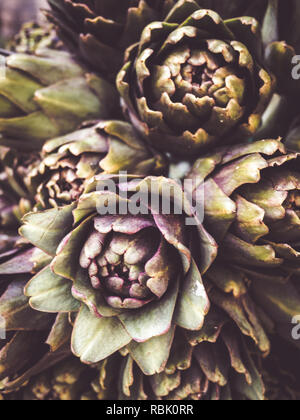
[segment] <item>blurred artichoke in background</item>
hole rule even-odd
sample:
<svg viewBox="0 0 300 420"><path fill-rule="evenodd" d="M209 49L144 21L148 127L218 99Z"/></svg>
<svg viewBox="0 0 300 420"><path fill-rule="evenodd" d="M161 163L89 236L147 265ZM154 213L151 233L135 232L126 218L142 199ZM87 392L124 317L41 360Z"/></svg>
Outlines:
<svg viewBox="0 0 300 420"><path fill-rule="evenodd" d="M262 49L259 23L253 18L247 16L224 21L215 11L202 9L193 1L181 1L175 5L164 22L154 22L145 28L138 44L128 50L125 64L117 79L117 85L130 120L151 144L160 149L183 156L195 156L219 143L231 143L251 137L260 126L262 114L270 100L273 88L272 77L261 67Z"/></svg>
<svg viewBox="0 0 300 420"><path fill-rule="evenodd" d="M57 50L62 49L62 43L59 39L53 26L49 25L41 25L35 22L28 22L23 25L20 31L13 39L8 42L7 46L7 50L19 53L32 54L36 53L37 50L42 49L52 49Z"/></svg>
<svg viewBox="0 0 300 420"><path fill-rule="evenodd" d="M210 305L202 283L200 271L205 272L216 256L216 244L198 223L193 229L185 227L185 217L192 213L189 209L190 203L177 183L165 178L149 177L139 181L136 177L102 176L95 177L77 203L60 208L36 213L29 213L24 219L25 223L21 230L22 235L36 246L53 256L51 264L30 281L26 288L32 308L46 312L78 312L72 336L72 351L86 363L98 363L126 346L133 358L146 375L152 375L163 370L168 359L173 340L176 325L188 330L200 330ZM183 202L185 213L177 216L172 209L167 216L158 209L154 195L160 204L165 191L170 191L170 200L174 205ZM199 270L193 259L190 247L191 240L200 255ZM106 205L118 206L112 216ZM137 209L136 205L145 210L145 214ZM127 191L128 199L123 196ZM136 216L129 213L135 211Z"/></svg>
<svg viewBox="0 0 300 420"><path fill-rule="evenodd" d="M42 162L34 167L28 174L28 183L31 189L35 191L35 198L39 208L47 208L70 204L78 199L83 192L89 179L102 172L109 173L118 173L123 170L133 174L145 175L150 174L161 174L167 169L167 162L165 158L156 152L151 152L140 139L130 124L120 121L105 121L81 129L77 131L49 141L43 146Z"/></svg>
<svg viewBox="0 0 300 420"><path fill-rule="evenodd" d="M5 77L0 79L0 133L2 137L0 142L5 145L27 150L40 150L46 140L64 134L78 128L83 121L111 117L118 106L118 97L113 87L105 81L94 74L90 73L74 61L71 55L63 51L47 50L39 50L35 55L19 54L11 54L6 58Z"/></svg>

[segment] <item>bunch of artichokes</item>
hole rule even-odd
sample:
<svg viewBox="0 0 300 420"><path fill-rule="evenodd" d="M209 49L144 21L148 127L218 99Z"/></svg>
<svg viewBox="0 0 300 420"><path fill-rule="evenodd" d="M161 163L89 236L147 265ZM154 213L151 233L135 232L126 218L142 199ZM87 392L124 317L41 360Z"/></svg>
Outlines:
<svg viewBox="0 0 300 420"><path fill-rule="evenodd" d="M264 0L121 0L48 0L49 6L45 13L50 25L27 23L1 53L0 95L0 400L297 400L300 394L299 373L293 366L299 355L300 273L300 116L296 105L299 88L292 64L300 47L300 32L296 23L299 12L298 1Z"/></svg>

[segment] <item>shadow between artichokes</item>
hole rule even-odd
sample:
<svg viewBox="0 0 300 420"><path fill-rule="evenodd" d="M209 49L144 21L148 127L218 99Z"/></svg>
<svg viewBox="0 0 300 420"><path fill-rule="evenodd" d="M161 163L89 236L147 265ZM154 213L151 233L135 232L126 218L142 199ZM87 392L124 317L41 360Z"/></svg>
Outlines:
<svg viewBox="0 0 300 420"><path fill-rule="evenodd" d="M177 2L164 21L151 23L144 30L138 43L127 50L124 67L117 76L117 86L123 101L123 105L131 121L147 140L157 148L183 156L196 156L205 150L221 143L226 144L249 139L260 126L262 115L271 97L274 85L272 77L262 66L262 43L259 23L253 17L241 17L224 21L215 11L201 8L194 0Z"/></svg>
<svg viewBox="0 0 300 420"><path fill-rule="evenodd" d="M299 269L300 247L299 197L300 185L299 157L297 153L287 153L282 143L277 140L265 140L246 145L239 145L232 148L223 148L197 161L190 175L196 178L198 186L202 185L205 191L205 200L204 204L205 218L204 225L215 238L219 246L218 257L206 274L204 282L213 285L208 294L212 302L229 314L246 334L252 336L263 352L268 350L268 342L265 331L273 333L277 332L297 344L291 337L293 317L300 313Z"/></svg>
<svg viewBox="0 0 300 420"><path fill-rule="evenodd" d="M188 330L200 330L209 309L209 302L202 283L200 271L205 272L216 256L216 243L199 223L193 227L185 227L185 217L192 215L190 204L181 187L174 181L161 177L149 177L139 181L136 177L125 178L113 176L95 176L77 203L72 205L46 211L28 214L20 231L22 235L53 258L52 263L30 281L26 288L26 294L30 299L30 305L36 310L53 313L77 313L72 338L72 351L86 363L96 363L126 347L145 375L152 375L163 370L169 357L176 325ZM161 199L165 190L171 191L171 202L184 203L185 215L174 214L164 215L150 201L150 192ZM139 208L136 216L116 211L115 215L100 214L110 200L118 206L125 205L133 210L137 202L137 194L148 213L144 215ZM192 256L190 245L193 240L201 255L198 268ZM117 187L115 192L105 190L108 181L113 181ZM124 192L128 194L125 199Z"/></svg>

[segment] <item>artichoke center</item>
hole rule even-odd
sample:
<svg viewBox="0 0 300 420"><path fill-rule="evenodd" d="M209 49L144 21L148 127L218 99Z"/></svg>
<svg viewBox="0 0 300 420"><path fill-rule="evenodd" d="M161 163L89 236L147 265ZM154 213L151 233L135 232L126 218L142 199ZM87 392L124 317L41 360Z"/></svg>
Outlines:
<svg viewBox="0 0 300 420"><path fill-rule="evenodd" d="M184 127L184 129L199 129L199 121L203 122L213 116L213 110L218 108L223 110L234 107L238 110L235 123L243 118L246 108L245 104L247 79L245 74L234 61L228 64L222 54L210 52L204 44L202 49L194 49L187 46L182 46L168 54L163 60L158 60L159 65L154 65L151 75L151 86L149 86L151 107L157 111L162 112L165 120L174 130ZM174 114L178 114L179 110L185 115L184 122L179 118L174 118Z"/></svg>
<svg viewBox="0 0 300 420"><path fill-rule="evenodd" d="M160 233L154 228L146 228L135 234L131 235L113 232L108 235L104 235L93 230L86 243L81 254L80 263L83 268L87 268L91 285L94 289L98 290L105 299L109 306L120 309L122 308L131 309L139 308L158 298L150 289L147 284L151 277L147 269L147 264L158 251L160 242Z"/></svg>

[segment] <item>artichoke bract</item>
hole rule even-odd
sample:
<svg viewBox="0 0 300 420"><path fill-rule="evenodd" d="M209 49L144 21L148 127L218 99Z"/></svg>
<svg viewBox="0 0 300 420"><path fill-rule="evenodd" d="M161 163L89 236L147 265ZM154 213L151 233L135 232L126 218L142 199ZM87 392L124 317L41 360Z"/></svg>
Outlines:
<svg viewBox="0 0 300 420"><path fill-rule="evenodd" d="M255 353L252 346L245 343L239 333L232 325L228 326L228 321L225 315L214 310L206 316L203 328L198 332L190 332L187 340L186 335L182 330L177 329L172 350L164 371L151 376L143 376L129 353L121 366L121 376L119 380L119 400L127 399L136 400L144 399L161 400L224 400L241 399L264 400L264 384L250 352Z"/></svg>
<svg viewBox="0 0 300 420"><path fill-rule="evenodd" d="M0 78L0 124L1 144L27 150L40 150L43 144L47 140L67 133L78 128L84 121L111 117L113 112L118 106L118 96L114 88L106 81L91 73L75 62L70 54L62 51L48 50L38 50L35 55L19 54L11 54L6 58L5 77Z"/></svg>
<svg viewBox="0 0 300 420"><path fill-rule="evenodd" d="M192 177L196 176L199 183L204 182L205 196L204 206L205 210L206 224L210 232L222 246L222 255L240 265L245 264L246 266L266 269L281 268L288 270L299 264L300 251L299 246L300 233L299 212L299 193L300 187L299 158L298 154L287 154L283 144L276 140L263 140L247 145L242 145L222 149L197 161L191 173Z"/></svg>
<svg viewBox="0 0 300 420"><path fill-rule="evenodd" d="M217 241L219 246L218 258L206 274L206 281L215 286L209 293L210 300L229 314L246 334L252 336L263 352L268 352L268 342L263 331L265 326L291 340L291 320L300 313L299 267L300 249L299 197L300 188L299 156L296 152L288 154L280 140L262 140L252 144L220 149L196 162L190 176L197 179L198 186L203 185L205 198L204 205L205 216L204 225ZM255 326L249 326L255 319ZM251 322L245 321L248 316Z"/></svg>
<svg viewBox="0 0 300 420"><path fill-rule="evenodd" d="M259 23L252 17L237 18L225 21L214 11L200 8L195 1L185 1L177 2L164 22L155 22L148 25L144 30L138 44L128 49L125 64L117 78L117 85L123 100L123 105L131 121L147 140L157 148L183 156L195 156L219 143L226 144L244 140L252 136L260 126L262 114L269 102L273 89L273 79L260 65L262 48Z"/></svg>
<svg viewBox="0 0 300 420"><path fill-rule="evenodd" d="M0 346L0 363L1 367L0 378L0 390L5 389L5 392L16 390L33 376L71 355L68 343L70 339L67 316L64 321L61 316L56 318L51 315L35 311L29 306L29 300L24 294L24 287L31 277L49 262L49 257L38 249L33 247L21 240L16 232L14 236L10 231L10 242L1 241L5 232L0 228L0 329L1 333Z"/></svg>
<svg viewBox="0 0 300 420"><path fill-rule="evenodd" d="M163 156L156 152L151 151L143 142L130 124L120 121L104 121L84 127L77 131L49 141L44 146L42 152L42 162L36 165L29 173L27 178L31 189L36 191L35 198L39 208L55 207L72 203L78 199L83 192L86 184L90 178L99 173L117 173L124 171L134 174L145 175L150 174L162 174L167 167L167 161Z"/></svg>
<svg viewBox="0 0 300 420"><path fill-rule="evenodd" d="M190 213L190 202L183 193L182 187L174 181L161 177L148 177L142 180L135 177L106 176L100 175L92 180L77 203L56 209L26 215L20 233L32 243L53 256L51 264L30 281L26 289L32 308L46 312L77 312L72 338L72 351L85 363L96 363L126 347L145 375L150 375L163 370L168 359L173 340L176 325L188 330L200 330L209 308L209 302L202 283L200 271L205 272L216 256L216 243L199 222L192 226L185 226L185 219ZM182 215L171 210L165 216L156 205L156 198L161 200L165 190L170 192L171 203L185 202ZM196 266L190 246L192 240L200 256ZM107 214L107 204L113 206ZM116 186L115 192L106 189ZM150 204L150 196L155 198Z"/></svg>

